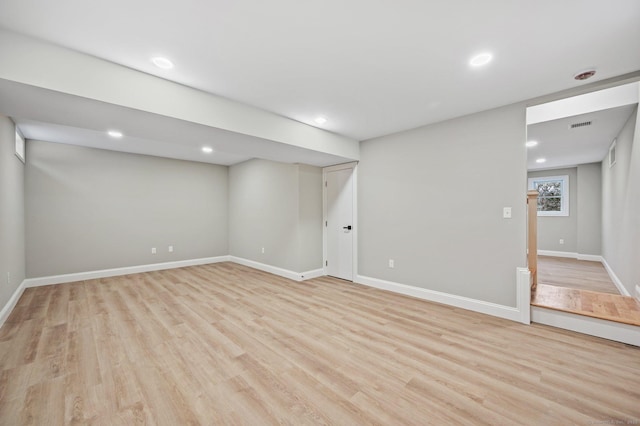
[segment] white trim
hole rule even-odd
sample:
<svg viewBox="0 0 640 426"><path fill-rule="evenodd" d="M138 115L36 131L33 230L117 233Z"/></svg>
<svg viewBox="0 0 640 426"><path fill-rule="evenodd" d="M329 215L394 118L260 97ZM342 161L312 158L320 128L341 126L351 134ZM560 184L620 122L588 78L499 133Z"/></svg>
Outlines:
<svg viewBox="0 0 640 426"><path fill-rule="evenodd" d="M640 346L640 327L601 319L533 306L531 312L533 322L547 325L590 335L633 345Z"/></svg>
<svg viewBox="0 0 640 426"><path fill-rule="evenodd" d="M365 276L357 275L355 281L356 283L414 297L421 299L444 304L477 312L511 320L518 322L525 322L524 316L518 307L512 307L450 294L426 289L379 279ZM520 294L520 300L524 300L524 295ZM527 309L529 309L529 303L527 303Z"/></svg>
<svg viewBox="0 0 640 426"><path fill-rule="evenodd" d="M10 315L23 293L26 287L25 281L23 281L14 292L11 297L5 305L0 312L0 328L3 325Z"/></svg>
<svg viewBox="0 0 640 426"><path fill-rule="evenodd" d="M537 254L540 256L550 256L555 257L572 258L577 259L578 255L577 253L573 252L556 251L546 250L537 250Z"/></svg>
<svg viewBox="0 0 640 426"><path fill-rule="evenodd" d="M251 260L234 256L228 256L230 261L239 264L256 269L286 278L296 281L302 281L324 275L324 269L318 269L300 273Z"/></svg>
<svg viewBox="0 0 640 426"><path fill-rule="evenodd" d="M178 268L190 266L200 265L230 261L229 256L214 257L177 261L153 264L135 266L83 272L26 279L24 283L26 287L34 287L72 282L131 274L154 271Z"/></svg>
<svg viewBox="0 0 640 426"><path fill-rule="evenodd" d="M609 168L613 167L615 164L617 160L616 156L616 152L617 138L614 138L614 139L609 148L608 154L608 158Z"/></svg>
<svg viewBox="0 0 640 426"><path fill-rule="evenodd" d="M607 262L606 259L602 258L602 263L604 266L614 284L622 296L630 296L629 292Z"/></svg>
<svg viewBox="0 0 640 426"><path fill-rule="evenodd" d="M26 148L25 141L24 137L16 125L15 128L15 155L20 159L22 163L26 163L25 158Z"/></svg>
<svg viewBox="0 0 640 426"><path fill-rule="evenodd" d="M530 304L531 298L531 289L532 279L531 274L528 268L517 268L516 286L517 309L520 313L520 322L524 324L530 324L530 318L531 308Z"/></svg>
<svg viewBox="0 0 640 426"><path fill-rule="evenodd" d="M323 168L323 220L326 225L327 217L327 189L326 185L328 172L347 169L352 169L352 191L353 197L352 216L353 214L352 223L353 242L352 245L352 276L354 281L358 275L358 234L359 230L358 223L358 214L357 203L358 197L357 193L358 183L357 173L358 167L357 161L327 167ZM326 262L328 257L327 250L327 228L325 224L323 227L323 275L327 275L327 269Z"/></svg>
<svg viewBox="0 0 640 426"><path fill-rule="evenodd" d="M600 262L602 263L603 259L602 256L598 255L593 255L583 254L577 253L577 260L593 261Z"/></svg>
<svg viewBox="0 0 640 426"><path fill-rule="evenodd" d="M319 268L319 269L307 271L308 272L303 272L299 274L302 281L320 277L325 275L324 274L324 270L323 268Z"/></svg>
<svg viewBox="0 0 640 426"><path fill-rule="evenodd" d="M538 250L537 252L539 256L549 256L556 257L571 258L579 260L602 262L603 260L602 256L598 255L583 254L572 252L557 251L545 250Z"/></svg>

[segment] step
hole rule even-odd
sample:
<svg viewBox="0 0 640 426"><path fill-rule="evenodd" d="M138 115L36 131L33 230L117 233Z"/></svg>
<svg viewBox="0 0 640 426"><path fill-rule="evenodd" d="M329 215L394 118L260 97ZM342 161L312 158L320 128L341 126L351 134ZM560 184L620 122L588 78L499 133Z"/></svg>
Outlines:
<svg viewBox="0 0 640 426"><path fill-rule="evenodd" d="M542 284L538 284L537 289L532 293L531 304L533 306L601 319L640 327L640 302L635 298L626 296L582 290Z"/></svg>

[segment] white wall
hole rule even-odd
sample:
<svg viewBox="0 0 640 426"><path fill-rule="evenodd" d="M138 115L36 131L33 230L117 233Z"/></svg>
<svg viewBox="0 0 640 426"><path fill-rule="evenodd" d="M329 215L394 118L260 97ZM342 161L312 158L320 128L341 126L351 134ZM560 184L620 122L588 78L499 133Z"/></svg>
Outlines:
<svg viewBox="0 0 640 426"><path fill-rule="evenodd" d="M227 168L228 167L29 140L27 144L26 197L27 273L28 278L218 256L228 254L227 215ZM174 253L168 253L168 245L174 245ZM157 247L157 255L151 255L151 247Z"/></svg>
<svg viewBox="0 0 640 426"><path fill-rule="evenodd" d="M602 253L603 257L630 294L635 294L635 286L640 285L640 144L640 121L638 117L638 107L634 112L617 137L616 155L617 161L613 167L609 167L607 157L602 164Z"/></svg>
<svg viewBox="0 0 640 426"><path fill-rule="evenodd" d="M488 111L388 136L362 142L358 177L359 275L390 281L509 306L516 306L515 268L526 266L526 183L525 108L522 103ZM502 219L503 207L512 207L512 219ZM395 259L395 269L388 268L388 259Z"/></svg>
<svg viewBox="0 0 640 426"><path fill-rule="evenodd" d="M251 160L229 167L229 217L230 255L295 272L304 272L322 268L322 172L320 168L262 160Z"/></svg>
<svg viewBox="0 0 640 426"><path fill-rule="evenodd" d="M24 165L15 154L15 128L13 122L8 118L0 115L0 311L4 307L25 278L25 235L24 212ZM7 281L7 272L10 276Z"/></svg>

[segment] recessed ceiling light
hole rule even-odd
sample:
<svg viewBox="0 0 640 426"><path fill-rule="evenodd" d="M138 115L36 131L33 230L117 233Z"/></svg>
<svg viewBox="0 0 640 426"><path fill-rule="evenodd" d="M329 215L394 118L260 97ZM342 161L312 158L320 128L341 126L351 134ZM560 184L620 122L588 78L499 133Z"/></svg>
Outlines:
<svg viewBox="0 0 640 426"><path fill-rule="evenodd" d="M153 64L162 69L170 69L174 67L174 65L169 59L162 57L153 57L152 60Z"/></svg>
<svg viewBox="0 0 640 426"><path fill-rule="evenodd" d="M542 163L546 162L546 159L544 158L538 158L537 160L536 158L536 163Z"/></svg>
<svg viewBox="0 0 640 426"><path fill-rule="evenodd" d="M527 141L526 143L526 147L533 147L539 144L538 143L538 142L534 140L530 140L532 141Z"/></svg>
<svg viewBox="0 0 640 426"><path fill-rule="evenodd" d="M121 138L123 137L123 133L119 131L115 130L110 130L107 132L110 137L117 138Z"/></svg>
<svg viewBox="0 0 640 426"><path fill-rule="evenodd" d="M326 123L328 120L328 118L323 116L319 116L314 119L314 120L317 124L321 125Z"/></svg>
<svg viewBox="0 0 640 426"><path fill-rule="evenodd" d="M206 146L201 148L204 153L211 153L213 152L213 148Z"/></svg>
<svg viewBox="0 0 640 426"><path fill-rule="evenodd" d="M479 67L487 64L491 61L493 57L491 53L481 53L471 58L469 62L469 64L473 67Z"/></svg>

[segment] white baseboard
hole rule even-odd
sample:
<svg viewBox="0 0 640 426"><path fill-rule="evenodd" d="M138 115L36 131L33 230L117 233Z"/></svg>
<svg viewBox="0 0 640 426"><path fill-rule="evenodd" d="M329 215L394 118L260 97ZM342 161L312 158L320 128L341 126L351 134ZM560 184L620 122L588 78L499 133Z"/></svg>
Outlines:
<svg viewBox="0 0 640 426"><path fill-rule="evenodd" d="M574 252L555 251L547 250L538 250L537 252L538 256L550 256L557 257L570 258L577 259L578 254Z"/></svg>
<svg viewBox="0 0 640 426"><path fill-rule="evenodd" d="M532 322L548 325L581 333L637 346L640 346L640 327L636 326L609 321L591 317L585 316L534 306L531 311L531 316Z"/></svg>
<svg viewBox="0 0 640 426"><path fill-rule="evenodd" d="M630 296L629 292L607 262L606 259L602 258L602 263L614 284L622 296Z"/></svg>
<svg viewBox="0 0 640 426"><path fill-rule="evenodd" d="M517 308L520 314L519 322L526 324L530 324L530 318L531 308L530 304L531 298L531 289L532 279L531 274L528 268L517 268L516 282Z"/></svg>
<svg viewBox="0 0 640 426"><path fill-rule="evenodd" d="M14 292L11 297L5 305L0 312L0 328L8 318L14 308L22 295L26 287L24 280Z"/></svg>
<svg viewBox="0 0 640 426"><path fill-rule="evenodd" d="M229 256L229 261L260 270L296 281L301 281L322 276L324 273L322 268L300 273L266 264L247 259L234 256Z"/></svg>
<svg viewBox="0 0 640 426"><path fill-rule="evenodd" d="M325 275L324 270L323 268L319 268L319 269L307 271L300 274L301 278L301 280L307 280L320 277Z"/></svg>
<svg viewBox="0 0 640 426"><path fill-rule="evenodd" d="M528 293L529 283L529 271L525 268L518 268L518 300L517 302L520 306L526 298L526 306L512 307L450 294L398 283L365 276L357 275L355 282L361 284L434 302L440 303L473 311L528 324L529 322L528 314L530 307L529 303L530 297L526 297L523 293ZM521 285L527 288L528 289L521 289Z"/></svg>
<svg viewBox="0 0 640 426"><path fill-rule="evenodd" d="M170 269L230 261L229 256L214 257L177 261L153 264L135 266L83 272L35 278L30 278L25 280L26 287L33 287L73 282L86 280L125 275L146 272Z"/></svg>
<svg viewBox="0 0 640 426"><path fill-rule="evenodd" d="M557 251L545 250L538 250L537 252L539 256L549 256L556 257L571 258L579 260L583 260L601 262L602 260L602 256L598 255L583 254L572 252Z"/></svg>
<svg viewBox="0 0 640 426"><path fill-rule="evenodd" d="M593 261L598 262L602 262L603 259L602 256L598 255L594 255L582 254L578 253L577 255L577 259L580 260Z"/></svg>

